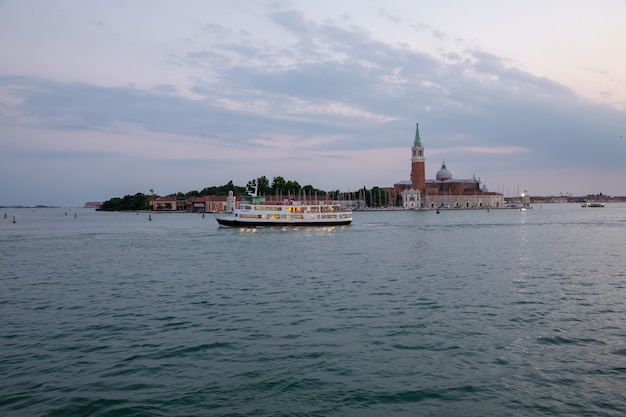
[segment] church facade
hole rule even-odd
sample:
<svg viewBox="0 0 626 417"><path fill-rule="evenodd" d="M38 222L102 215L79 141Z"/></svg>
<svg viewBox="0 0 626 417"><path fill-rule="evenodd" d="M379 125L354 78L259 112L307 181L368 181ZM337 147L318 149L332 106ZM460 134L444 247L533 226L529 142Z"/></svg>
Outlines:
<svg viewBox="0 0 626 417"><path fill-rule="evenodd" d="M505 203L503 194L488 191L485 185L481 186L481 181L475 177L468 179L455 179L447 168L444 162L435 179L425 179L425 157L424 150L419 133L419 126L417 125L412 149L411 164L411 173L409 181L400 181L394 185L394 191L401 196L402 206L406 209L426 209L449 208L465 209L494 208L504 207Z"/></svg>

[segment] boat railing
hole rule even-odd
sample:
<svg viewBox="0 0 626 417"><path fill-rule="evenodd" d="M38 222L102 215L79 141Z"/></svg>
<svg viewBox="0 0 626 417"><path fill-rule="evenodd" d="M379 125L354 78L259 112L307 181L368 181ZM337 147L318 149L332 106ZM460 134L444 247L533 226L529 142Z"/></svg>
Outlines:
<svg viewBox="0 0 626 417"><path fill-rule="evenodd" d="M266 200L258 203L256 205L267 206L289 206L298 207L302 209L310 208L311 210L315 208L317 210L318 208L330 210L340 212L353 212L350 208L342 206L342 205L335 202L321 201L288 200L276 201Z"/></svg>

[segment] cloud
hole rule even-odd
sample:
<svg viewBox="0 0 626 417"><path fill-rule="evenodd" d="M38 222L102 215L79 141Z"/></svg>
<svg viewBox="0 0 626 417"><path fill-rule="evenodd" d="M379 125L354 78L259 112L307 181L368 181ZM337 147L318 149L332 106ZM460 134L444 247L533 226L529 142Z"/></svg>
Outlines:
<svg viewBox="0 0 626 417"><path fill-rule="evenodd" d="M445 159L456 172L478 173L487 166L494 176L531 169L569 170L581 166L622 172L625 152L624 111L585 100L557 80L528 73L507 58L476 47L435 53L410 42L390 42L375 36L375 29L357 25L354 20L317 19L286 2L265 8L258 6L246 19L254 24L237 26L232 20L217 17L197 19L188 33L177 28L171 38L149 48L159 51L158 57L145 62L130 60L124 82L116 82L103 70L85 74L68 80L50 69L48 76L16 71L0 72L0 143L5 151L0 157L1 173L6 175L20 162L55 160L80 169L91 164L137 163L143 183L156 180L172 187L185 182L183 177L172 179L168 170L204 178L204 187L233 179L243 183L255 176L301 174L297 181L335 189L373 183L383 186L408 178L410 151L415 125L418 121L430 169L438 169L439 159ZM383 22L420 28L415 34L439 32L436 26L410 21L391 12L380 11L375 15ZM118 41L130 39L111 15L85 20L93 30L114 30ZM148 44L127 45L119 56L103 47L101 61L122 62L128 51ZM59 165L39 165L52 178ZM447 41L453 37L442 32L434 37Z"/></svg>
<svg viewBox="0 0 626 417"><path fill-rule="evenodd" d="M504 155L522 153L531 151L527 148L514 146L506 147L479 147L472 146L468 147L461 147L453 151L467 152L485 154Z"/></svg>
<svg viewBox="0 0 626 417"><path fill-rule="evenodd" d="M311 21L306 21L301 13L295 10L288 10L284 11L280 11L270 14L272 21L290 31L296 33L305 35L310 33L311 27L315 25Z"/></svg>

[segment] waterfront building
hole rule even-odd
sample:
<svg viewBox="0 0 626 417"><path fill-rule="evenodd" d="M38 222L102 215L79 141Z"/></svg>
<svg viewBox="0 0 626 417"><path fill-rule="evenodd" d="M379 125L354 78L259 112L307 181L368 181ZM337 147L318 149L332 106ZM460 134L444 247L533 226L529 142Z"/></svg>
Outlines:
<svg viewBox="0 0 626 417"><path fill-rule="evenodd" d="M228 196L202 196L183 199L178 199L172 196L164 196L155 198L150 201L150 209L153 211L168 212L210 212L208 213L216 212L231 211L239 206L232 194L230 191Z"/></svg>
<svg viewBox="0 0 626 417"><path fill-rule="evenodd" d="M460 208L469 209L473 208L504 207L505 203L503 194L488 191L485 185L481 185L481 181L474 176L468 179L455 179L444 162L435 179L425 179L425 155L419 132L419 126L416 124L416 132L412 147L411 166L411 175L409 181L400 181L393 185L395 192L401 196L402 206L406 209L413 209Z"/></svg>
<svg viewBox="0 0 626 417"><path fill-rule="evenodd" d="M179 209L179 205L177 199L173 197L169 196L160 196L162 197L153 198L150 202L150 209L154 211L175 211Z"/></svg>

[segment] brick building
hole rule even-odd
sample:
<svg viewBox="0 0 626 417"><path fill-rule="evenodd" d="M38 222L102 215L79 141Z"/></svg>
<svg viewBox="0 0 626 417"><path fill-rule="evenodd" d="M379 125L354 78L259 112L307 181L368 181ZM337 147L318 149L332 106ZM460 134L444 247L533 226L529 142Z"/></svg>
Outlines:
<svg viewBox="0 0 626 417"><path fill-rule="evenodd" d="M394 193L402 196L402 206L406 209L424 209L444 207L449 208L462 208L505 207L504 195L494 192L489 192L486 186L482 185L480 180L474 177L469 179L455 179L444 163L434 179L425 179L425 155L419 132L419 128L417 124L412 150L410 180L397 182L394 186Z"/></svg>

